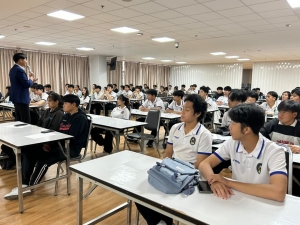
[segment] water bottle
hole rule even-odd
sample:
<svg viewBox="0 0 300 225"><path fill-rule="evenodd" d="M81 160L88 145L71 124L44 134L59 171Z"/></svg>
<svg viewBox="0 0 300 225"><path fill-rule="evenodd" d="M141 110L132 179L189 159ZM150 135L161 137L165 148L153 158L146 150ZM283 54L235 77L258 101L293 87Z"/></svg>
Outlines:
<svg viewBox="0 0 300 225"><path fill-rule="evenodd" d="M9 103L7 104L12 105L12 102L10 101L7 102Z"/></svg>

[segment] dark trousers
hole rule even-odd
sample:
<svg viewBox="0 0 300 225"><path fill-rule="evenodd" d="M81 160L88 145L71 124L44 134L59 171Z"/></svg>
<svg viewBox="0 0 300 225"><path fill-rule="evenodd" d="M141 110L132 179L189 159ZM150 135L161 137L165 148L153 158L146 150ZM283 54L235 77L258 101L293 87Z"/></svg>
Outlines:
<svg viewBox="0 0 300 225"><path fill-rule="evenodd" d="M93 114L100 115L101 114L101 110L103 110L103 106L102 108L101 104L92 104L91 106L90 113Z"/></svg>
<svg viewBox="0 0 300 225"><path fill-rule="evenodd" d="M91 133L92 140L93 140L100 146L104 146L104 151L108 153L111 153L113 149L113 136L112 132L108 131L104 132L106 131L104 129L98 128L92 128ZM105 138L102 137L102 133L103 135L104 133L105 132Z"/></svg>
<svg viewBox="0 0 300 225"><path fill-rule="evenodd" d="M15 121L20 121L26 123L30 123L31 121L29 106L29 104L26 104L14 103L15 111Z"/></svg>
<svg viewBox="0 0 300 225"><path fill-rule="evenodd" d="M109 103L105 105L105 116L108 116L108 111L113 109L117 106L115 104Z"/></svg>
<svg viewBox="0 0 300 225"><path fill-rule="evenodd" d="M168 225L172 225L173 221L173 219L168 217L153 210L141 205L137 203L135 203L137 208L140 213L144 218L147 222L148 225L156 225L162 220Z"/></svg>
<svg viewBox="0 0 300 225"><path fill-rule="evenodd" d="M32 145L22 149L22 184L25 185L34 185L39 183L42 179L50 166L56 163L60 160L58 152L54 151L47 152L42 149L42 145Z"/></svg>

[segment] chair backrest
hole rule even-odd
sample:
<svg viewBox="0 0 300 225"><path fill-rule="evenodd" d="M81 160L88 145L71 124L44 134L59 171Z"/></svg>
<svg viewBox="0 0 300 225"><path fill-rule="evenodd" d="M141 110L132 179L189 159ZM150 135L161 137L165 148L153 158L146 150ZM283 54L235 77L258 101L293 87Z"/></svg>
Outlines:
<svg viewBox="0 0 300 225"><path fill-rule="evenodd" d="M292 194L292 190L293 176L293 154L291 150L287 145L283 145L279 144L281 146L285 148L285 152L286 166L288 177L288 183L287 190L287 194Z"/></svg>
<svg viewBox="0 0 300 225"><path fill-rule="evenodd" d="M89 103L86 108L85 111L87 112L88 110L88 113L91 107L92 102L92 98L90 96Z"/></svg>
<svg viewBox="0 0 300 225"><path fill-rule="evenodd" d="M146 126L145 124L145 129L153 131L158 131L160 122L161 111L159 110L150 110L147 115L145 122L148 124Z"/></svg>
<svg viewBox="0 0 300 225"><path fill-rule="evenodd" d="M168 102L163 102L165 109L167 109L169 104Z"/></svg>
<svg viewBox="0 0 300 225"><path fill-rule="evenodd" d="M87 152L89 140L90 139L90 135L92 127L92 117L90 115L86 115L88 120L88 134L86 138L86 144L84 149L84 153L81 158L82 161L85 157Z"/></svg>

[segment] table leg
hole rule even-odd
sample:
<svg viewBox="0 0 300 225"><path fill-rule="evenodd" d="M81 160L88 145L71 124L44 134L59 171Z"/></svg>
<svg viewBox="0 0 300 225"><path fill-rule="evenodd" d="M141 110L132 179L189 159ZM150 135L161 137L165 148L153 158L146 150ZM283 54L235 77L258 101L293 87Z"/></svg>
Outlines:
<svg viewBox="0 0 300 225"><path fill-rule="evenodd" d="M5 112L4 108L2 108L3 116L3 122L5 122Z"/></svg>
<svg viewBox="0 0 300 225"><path fill-rule="evenodd" d="M22 174L21 157L21 149L14 149L14 150L16 157L16 162L17 178L18 194L19 208L19 212L22 213L24 212L23 203L23 199L22 182Z"/></svg>
<svg viewBox="0 0 300 225"><path fill-rule="evenodd" d="M132 201L131 200L127 200L128 204L127 209L127 225L131 225L131 221L132 207Z"/></svg>
<svg viewBox="0 0 300 225"><path fill-rule="evenodd" d="M71 193L71 183L70 178L71 176L69 167L70 165L70 152L69 145L70 141L68 140L65 141L66 155L66 165L67 181L67 194L70 195Z"/></svg>
<svg viewBox="0 0 300 225"><path fill-rule="evenodd" d="M77 180L77 225L82 225L82 220L83 202L82 204L83 198L83 179L80 177L78 177Z"/></svg>
<svg viewBox="0 0 300 225"><path fill-rule="evenodd" d="M103 103L103 107L104 115L105 117L105 103Z"/></svg>
<svg viewBox="0 0 300 225"><path fill-rule="evenodd" d="M145 143L144 134L144 126L141 126L141 152L144 153L144 141Z"/></svg>
<svg viewBox="0 0 300 225"><path fill-rule="evenodd" d="M115 138L116 136L116 151L119 152L120 136L119 131L116 131Z"/></svg>

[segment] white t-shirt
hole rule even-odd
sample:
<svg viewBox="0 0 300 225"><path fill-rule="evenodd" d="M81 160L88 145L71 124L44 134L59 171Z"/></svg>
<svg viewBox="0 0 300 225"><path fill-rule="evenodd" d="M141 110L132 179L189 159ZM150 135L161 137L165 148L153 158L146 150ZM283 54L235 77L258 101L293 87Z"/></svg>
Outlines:
<svg viewBox="0 0 300 225"><path fill-rule="evenodd" d="M274 103L273 107L271 107L266 103L268 102L263 102L263 103L259 105L262 109L264 109L265 112L270 112L268 111L272 112L276 111L274 110L277 109L277 101L275 101L275 105Z"/></svg>
<svg viewBox="0 0 300 225"><path fill-rule="evenodd" d="M83 95L80 99L80 104L89 104L90 98L88 95L85 99Z"/></svg>
<svg viewBox="0 0 300 225"><path fill-rule="evenodd" d="M171 110L173 110L178 112L182 112L183 108L184 102L185 101L181 100L181 104L179 105L177 105L177 102L173 100L169 106L167 107Z"/></svg>
<svg viewBox="0 0 300 225"><path fill-rule="evenodd" d="M217 100L217 102L221 102L224 104L222 105L228 104L228 97L224 96L220 96Z"/></svg>
<svg viewBox="0 0 300 225"><path fill-rule="evenodd" d="M174 90L173 92L173 90L169 90L168 93L168 95L171 95L169 96L173 95Z"/></svg>
<svg viewBox="0 0 300 225"><path fill-rule="evenodd" d="M136 99L143 99L144 98L144 94L141 92L139 92L139 98L137 98L137 93L134 93L133 98Z"/></svg>
<svg viewBox="0 0 300 225"><path fill-rule="evenodd" d="M132 91L130 89L128 92L124 91L123 94L124 96L128 98L132 95Z"/></svg>
<svg viewBox="0 0 300 225"><path fill-rule="evenodd" d="M124 94L125 90L118 90L120 91L116 94L119 96L123 94Z"/></svg>
<svg viewBox="0 0 300 225"><path fill-rule="evenodd" d="M198 91L196 90L190 90L189 89L188 94L198 94Z"/></svg>
<svg viewBox="0 0 300 225"><path fill-rule="evenodd" d="M221 127L229 126L231 122L231 119L228 114L231 109L230 109L224 113L222 120Z"/></svg>
<svg viewBox="0 0 300 225"><path fill-rule="evenodd" d="M100 100L103 94L104 93L100 91L99 93L95 92L94 92L93 96L94 94L94 98L92 99L96 100Z"/></svg>
<svg viewBox="0 0 300 225"><path fill-rule="evenodd" d="M36 101L37 102L39 98L39 96L32 92L30 92L30 100Z"/></svg>
<svg viewBox="0 0 300 225"><path fill-rule="evenodd" d="M113 96L113 100L117 100L117 94L116 93L112 91L110 94L112 98ZM104 99L107 100L109 99L107 97L106 94L103 95L105 96Z"/></svg>
<svg viewBox="0 0 300 225"><path fill-rule="evenodd" d="M205 100L208 105L208 109L209 108L213 105L213 100L209 97L207 95Z"/></svg>
<svg viewBox="0 0 300 225"><path fill-rule="evenodd" d="M165 110L164 104L162 100L159 98L157 96L154 102L149 101L148 99L144 102L142 106L146 108L150 108L148 109L156 107L161 107L162 110Z"/></svg>
<svg viewBox="0 0 300 225"><path fill-rule="evenodd" d="M48 98L48 94L44 92L43 91L42 96L36 95L36 102L38 102L42 100L46 101L45 102L41 108L43 110L45 110L49 108L47 100Z"/></svg>
<svg viewBox="0 0 300 225"><path fill-rule="evenodd" d="M270 177L275 174L280 174L287 175L286 164L285 157L284 148L269 140L261 135L254 150L249 154L244 148L240 141L230 139L224 142L214 153L221 161L231 160L232 170L232 178L240 182L258 184L265 184L269 183Z"/></svg>
<svg viewBox="0 0 300 225"><path fill-rule="evenodd" d="M117 118L122 119L129 120L130 114L130 113L127 107L125 105L123 109L119 107L115 107L111 113L111 117L113 118Z"/></svg>
<svg viewBox="0 0 300 225"><path fill-rule="evenodd" d="M212 152L212 136L210 132L202 125L198 122L193 130L192 130L187 134L185 134L184 127L185 123L180 123L173 125L169 133L169 137L167 143L173 146L173 157L187 162L196 163L198 154L210 155Z"/></svg>

